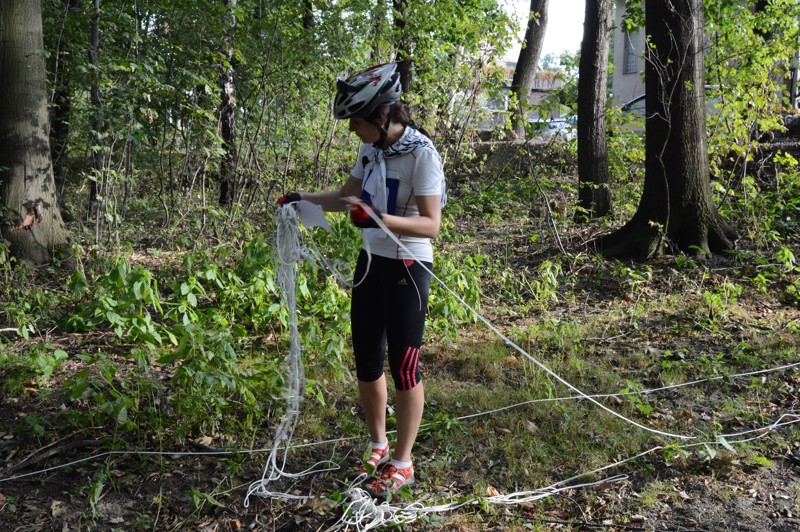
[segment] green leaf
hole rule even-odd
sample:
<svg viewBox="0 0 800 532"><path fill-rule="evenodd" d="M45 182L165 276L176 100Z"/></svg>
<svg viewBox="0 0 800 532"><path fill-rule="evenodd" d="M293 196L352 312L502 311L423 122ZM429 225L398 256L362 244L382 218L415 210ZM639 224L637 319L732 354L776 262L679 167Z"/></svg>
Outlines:
<svg viewBox="0 0 800 532"><path fill-rule="evenodd" d="M763 465L767 467L771 467L774 465L772 461L763 456L753 456L748 458L750 459L750 460L759 464Z"/></svg>
<svg viewBox="0 0 800 532"><path fill-rule="evenodd" d="M732 445L728 442L727 442L725 438L721 436L717 436L717 440L721 445L732 453L736 454L736 451Z"/></svg>

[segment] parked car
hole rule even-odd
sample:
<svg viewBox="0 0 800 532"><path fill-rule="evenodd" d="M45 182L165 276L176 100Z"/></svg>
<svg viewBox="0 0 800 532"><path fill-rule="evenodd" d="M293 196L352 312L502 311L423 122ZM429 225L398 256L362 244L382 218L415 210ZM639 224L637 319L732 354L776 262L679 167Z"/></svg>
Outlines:
<svg viewBox="0 0 800 532"><path fill-rule="evenodd" d="M531 125L534 132L534 139L548 141L556 137L560 140L571 141L576 137L576 128L577 117L573 117L544 119L540 118L532 118L528 120Z"/></svg>
<svg viewBox="0 0 800 532"><path fill-rule="evenodd" d="M646 94L642 94L623 104L620 108L622 112L631 114L634 118L634 122L629 128L638 133L644 132L644 121L646 117ZM716 105L720 100L719 95L709 96L709 93L718 89L718 85L705 85L705 90L707 95L706 100L706 112L708 116L712 116L717 115L719 111L717 110Z"/></svg>

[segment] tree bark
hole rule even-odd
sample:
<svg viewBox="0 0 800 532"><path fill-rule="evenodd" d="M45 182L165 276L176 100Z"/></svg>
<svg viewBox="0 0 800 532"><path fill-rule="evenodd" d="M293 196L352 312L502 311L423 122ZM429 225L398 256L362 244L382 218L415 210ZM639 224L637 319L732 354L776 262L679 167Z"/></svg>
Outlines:
<svg viewBox="0 0 800 532"><path fill-rule="evenodd" d="M706 143L703 44L703 5L701 0L647 0L645 5L646 31L651 40L646 66L646 134L645 183L638 210L630 221L620 229L592 243L607 256L644 260L664 253L666 243L683 252L702 255L725 252L733 247L736 234L720 216L712 200Z"/></svg>
<svg viewBox="0 0 800 532"><path fill-rule="evenodd" d="M226 6L226 31L228 32L227 45L225 52L227 63L221 81L221 99L219 111L222 144L224 151L223 157L221 162L219 200L221 206L229 207L237 201L239 193L238 186L239 182L237 173L238 159L238 153L236 141L236 95L233 38L236 22L234 11L236 7L236 0L222 0Z"/></svg>
<svg viewBox="0 0 800 532"><path fill-rule="evenodd" d="M580 118L577 125L579 186L578 207L575 217L576 221L581 221L610 214L612 209L609 177L605 111L607 100L608 56L610 46L613 0L586 1L584 29L579 69L578 92L578 114Z"/></svg>
<svg viewBox="0 0 800 532"><path fill-rule="evenodd" d="M4 97L0 101L0 204L5 212L0 227L3 236L10 244L11 254L18 259L35 264L44 264L52 260L54 252L64 248L68 241L67 233L58 207L50 155L45 61L43 55L42 13L40 0L0 1L0 85Z"/></svg>
<svg viewBox="0 0 800 532"><path fill-rule="evenodd" d="M400 74L401 89L404 94L410 93L412 89L412 64L410 44L405 31L406 23L406 13L408 6L408 0L393 0L393 9L395 30L397 37L397 53L396 60L398 63L398 70Z"/></svg>
<svg viewBox="0 0 800 532"><path fill-rule="evenodd" d="M517 107L512 114L512 133L521 139L525 134L526 115L525 110L528 105L530 93L534 83L539 59L543 46L547 23L548 0L531 0L530 12L524 41L512 80L511 91L516 97Z"/></svg>

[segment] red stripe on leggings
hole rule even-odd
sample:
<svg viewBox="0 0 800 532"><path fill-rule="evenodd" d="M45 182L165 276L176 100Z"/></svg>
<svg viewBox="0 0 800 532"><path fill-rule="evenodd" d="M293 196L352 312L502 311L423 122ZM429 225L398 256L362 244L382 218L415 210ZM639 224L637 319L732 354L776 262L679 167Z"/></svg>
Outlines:
<svg viewBox="0 0 800 532"><path fill-rule="evenodd" d="M411 388L415 387L418 384L416 375L417 371L419 356L420 352L418 348L414 350L414 360L412 364L411 372L410 376L412 380Z"/></svg>
<svg viewBox="0 0 800 532"><path fill-rule="evenodd" d="M416 376L416 370L419 354L419 350L409 346L407 350L400 367L401 386L403 390L408 390L417 385Z"/></svg>

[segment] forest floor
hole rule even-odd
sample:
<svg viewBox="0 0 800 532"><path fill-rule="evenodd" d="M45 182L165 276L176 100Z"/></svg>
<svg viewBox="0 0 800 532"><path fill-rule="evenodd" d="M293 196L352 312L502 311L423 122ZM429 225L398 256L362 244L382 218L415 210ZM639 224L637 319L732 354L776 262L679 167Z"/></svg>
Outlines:
<svg viewBox="0 0 800 532"><path fill-rule="evenodd" d="M614 422L584 399L574 406L523 405L498 414L480 415L485 406L574 395L540 372L479 323L464 326L456 339L430 338L423 362L432 428L421 433L415 456L417 482L391 503L429 506L467 501L461 508L420 514L402 529L477 530L800 531L800 467L790 459L800 445L800 397L800 372L796 366L747 377L742 374L799 363L800 309L783 291L759 289L751 267L729 256L696 262L669 255L647 265L602 263L583 252L585 242L603 230L561 221L558 237L570 257L564 260L553 235L537 240L529 237L546 225L537 211L527 219L469 217L455 221L463 240L442 246L461 246L462 252L501 260L506 277L488 267L482 276L482 312L504 335L525 341L524 348L593 394L615 394L632 389L631 380L645 389L702 381L694 386L639 395L634 402L623 395L603 398L603 403L656 430L693 434L698 439L752 429L753 442L680 448L666 437L646 434L622 422ZM0 398L0 529L12 531L67 530L343 530L344 483L342 470L274 481L268 489L296 496L297 500L253 497L243 506L248 486L262 476L274 423L267 422L257 434L235 435L234 442L250 441L260 451L201 456L193 453L223 448L219 434L150 455L107 452L90 434L60 434L43 443L20 428L32 416L57 418L62 407L58 386L84 368L80 360L70 358L45 385L34 382L17 394ZM340 436L343 417L361 417L351 382L332 385L324 408L307 399L285 469L298 472L324 459L347 464L354 442L315 443ZM531 490L606 466L610 469L572 481L595 483L515 504L492 504L492 497ZM66 352L106 347L114 337L111 332L79 336L52 331L49 341ZM544 289L533 285L544 263L561 259L560 285L541 304L531 305ZM496 296L504 282L518 285L519 301L508 301ZM309 420L318 415L329 438L317 438ZM504 394L498 403L482 399L495 392ZM759 430L781 420L790 424Z"/></svg>

